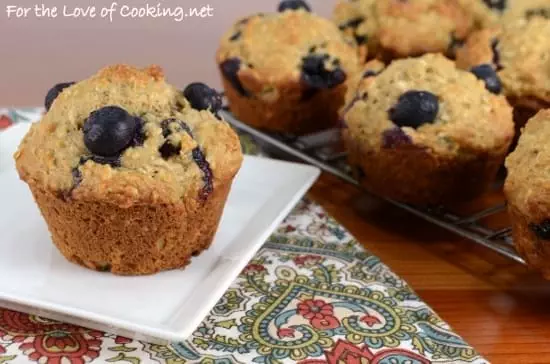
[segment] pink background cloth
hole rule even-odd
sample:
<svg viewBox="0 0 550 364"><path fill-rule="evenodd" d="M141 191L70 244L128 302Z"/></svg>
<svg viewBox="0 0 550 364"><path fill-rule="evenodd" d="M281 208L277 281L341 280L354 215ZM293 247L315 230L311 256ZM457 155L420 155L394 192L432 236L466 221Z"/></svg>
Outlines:
<svg viewBox="0 0 550 364"><path fill-rule="evenodd" d="M274 12L279 4L276 0L115 0L120 5L142 6L148 3L153 6L159 3L164 7L201 7L208 4L214 9L212 18L187 18L181 23L168 18L125 19L118 17L111 23L105 19L73 19L59 16L55 19L37 18L30 15L26 18L7 18L6 5L29 7L43 3L48 7L67 5L71 8L93 5L99 9L110 6L114 0L5 0L0 6L0 47L2 51L0 63L0 106L32 106L43 105L44 96L49 88L59 82L79 80L89 76L105 65L115 63L125 63L141 66L157 63L164 68L168 81L183 88L188 83L199 80L220 88L219 76L214 60L219 38L237 18L258 12ZM336 0L308 0L316 13L329 17Z"/></svg>

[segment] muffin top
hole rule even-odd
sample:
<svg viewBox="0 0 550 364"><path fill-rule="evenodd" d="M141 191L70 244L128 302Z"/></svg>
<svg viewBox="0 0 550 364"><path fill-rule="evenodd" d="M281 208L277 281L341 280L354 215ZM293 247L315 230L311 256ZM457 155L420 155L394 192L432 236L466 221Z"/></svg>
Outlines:
<svg viewBox="0 0 550 364"><path fill-rule="evenodd" d="M315 15L303 6L296 9L290 8L280 9L279 13L265 14L257 14L240 20L224 35L217 53L217 59L222 73L242 95L265 98L276 97L281 89L290 88L297 84L301 84L306 88L332 88L344 83L348 75L356 71L358 67L357 53L352 39L347 39L332 22ZM305 4L301 1L289 1L292 3Z"/></svg>
<svg viewBox="0 0 550 364"><path fill-rule="evenodd" d="M504 25L514 21L529 21L534 18L538 17L550 19L550 0L510 0L506 1L500 0L506 4L501 18Z"/></svg>
<svg viewBox="0 0 550 364"><path fill-rule="evenodd" d="M544 103L550 102L550 19L538 16L534 16L528 21L521 20L512 22L500 28L486 29L473 33L464 46L457 51L457 65L464 69L470 69L484 65L492 67L496 72L501 83L505 94L510 97L543 102Z"/></svg>
<svg viewBox="0 0 550 364"><path fill-rule="evenodd" d="M378 39L376 35L378 30L378 20L375 9L376 0L359 0L355 1L339 0L333 12L333 20L341 31L348 36L353 36L360 50L359 54L362 61L366 60L368 55L371 58L375 57L378 50Z"/></svg>
<svg viewBox="0 0 550 364"><path fill-rule="evenodd" d="M369 57L380 56L385 57L384 53L389 53L391 57L403 57L431 52L447 52L457 40L465 39L474 26L475 17L470 6L471 0L390 0L386 1L366 0L348 1L340 0L334 11L334 20L344 32L352 34L359 40L366 42L372 53Z"/></svg>
<svg viewBox="0 0 550 364"><path fill-rule="evenodd" d="M550 176L548 168L550 164L550 146L547 139L550 135L550 110L541 110L536 116L529 120L523 130L516 148L508 157L505 164L508 172L505 184L505 190L508 200L513 201L514 205L525 213L535 214L539 211L530 211L529 208L537 208L544 207L537 201L547 201L550 197L550 189L548 188L550 181ZM550 214L550 211L546 211L545 214Z"/></svg>
<svg viewBox="0 0 550 364"><path fill-rule="evenodd" d="M17 168L22 180L67 199L110 202L126 208L136 204L163 203L176 203L186 199L206 200L219 183L230 180L239 169L242 159L239 139L230 126L217 115L221 102L220 96L206 85L198 83L191 84L183 92L166 83L161 69L154 65L142 70L126 65L115 65L104 68L91 78L75 83L58 84L46 96L47 111L39 122L33 125L21 143L15 155Z"/></svg>
<svg viewBox="0 0 550 364"><path fill-rule="evenodd" d="M488 91L483 82L470 73L457 69L453 62L441 55L430 54L417 58L413 58L395 61L382 71L379 63L367 64L363 79L358 84L355 94L348 95L347 105L342 114L352 136L360 140L361 144L371 149L390 148L411 145L426 148L441 156L453 157L460 153L498 150L499 152L508 146L514 133L511 108L505 99Z"/></svg>

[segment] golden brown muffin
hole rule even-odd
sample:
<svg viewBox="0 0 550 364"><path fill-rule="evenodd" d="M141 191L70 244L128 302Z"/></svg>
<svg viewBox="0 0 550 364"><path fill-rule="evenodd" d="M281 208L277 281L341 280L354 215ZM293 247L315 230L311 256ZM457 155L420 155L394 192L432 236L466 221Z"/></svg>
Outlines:
<svg viewBox="0 0 550 364"><path fill-rule="evenodd" d="M254 15L239 21L224 35L217 53L217 59L230 109L237 118L255 127L271 131L298 134L303 134L328 128L338 124L338 109L343 105L348 76L358 70L358 60L353 41L349 42L333 23L301 8L296 10L288 9L278 13Z"/></svg>
<svg viewBox="0 0 550 364"><path fill-rule="evenodd" d="M32 126L15 155L17 169L21 178L28 184L49 228L54 243L67 259L92 269L108 270L116 274L148 274L164 270L184 267L192 256L207 248L213 239L233 178L241 166L242 156L238 137L226 122L218 118L216 113L221 106L220 96L204 84L192 83L183 92L165 82L161 69L154 66L141 70L124 65L106 67L90 78L77 83L60 84L49 91L46 102L47 112L40 121Z"/></svg>
<svg viewBox="0 0 550 364"><path fill-rule="evenodd" d="M381 1L371 0L360 0L354 1L340 0L335 8L333 17L335 22L344 33L355 36L361 50L368 48L368 52L360 52L363 60L378 58L387 62L393 59L420 55L432 52L451 53L456 43L464 39L474 29L478 15L473 11L480 13L484 10L482 6L472 6L474 0L410 0L406 1L396 0Z"/></svg>
<svg viewBox="0 0 550 364"><path fill-rule="evenodd" d="M506 165L508 172L504 189L508 204L508 209L512 224L514 241L517 250L531 267L542 272L546 278L550 280L550 174L548 173L550 164L550 146L547 141L550 134L550 110L542 110L536 116L528 121L521 135L517 148L506 158Z"/></svg>
<svg viewBox="0 0 550 364"><path fill-rule="evenodd" d="M539 110L550 106L550 20L536 15L528 20L522 19L506 24L500 28L485 29L471 35L464 47L457 51L457 64L460 68L471 70L482 67L490 67L494 71L492 75L486 72L487 76L493 78L493 82L501 83L502 92L515 108L516 114L525 113L530 117Z"/></svg>
<svg viewBox="0 0 550 364"><path fill-rule="evenodd" d="M396 61L380 72L380 65L370 63L355 93L348 96L348 103L342 113L347 128L343 128L343 138L349 154L349 162L361 183L372 192L398 201L420 205L435 205L452 203L469 199L484 191L493 180L505 157L514 133L511 108L504 97L495 95L486 90L484 83L470 73L457 69L453 62L440 55L431 54L416 58Z"/></svg>

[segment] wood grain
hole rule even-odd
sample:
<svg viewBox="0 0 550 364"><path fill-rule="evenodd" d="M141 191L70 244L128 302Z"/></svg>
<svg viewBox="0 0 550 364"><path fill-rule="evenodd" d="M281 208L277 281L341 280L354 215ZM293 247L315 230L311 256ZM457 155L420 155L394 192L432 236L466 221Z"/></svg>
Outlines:
<svg viewBox="0 0 550 364"><path fill-rule="evenodd" d="M550 363L550 305L550 283L521 265L417 218L363 192L359 189L324 173L309 193L309 197L319 203L337 220L344 226L370 251L376 255L394 271L409 283L422 298L469 343L475 347L484 357L493 363L512 363L517 364Z"/></svg>

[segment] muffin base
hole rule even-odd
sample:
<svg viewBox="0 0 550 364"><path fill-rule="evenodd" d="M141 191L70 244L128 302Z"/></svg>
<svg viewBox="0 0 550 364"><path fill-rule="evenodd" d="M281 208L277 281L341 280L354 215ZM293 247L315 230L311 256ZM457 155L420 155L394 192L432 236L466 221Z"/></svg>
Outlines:
<svg viewBox="0 0 550 364"><path fill-rule="evenodd" d="M378 151L367 151L344 130L343 135L344 142L348 151L348 161L358 180L365 188L378 195L395 200L400 202L423 206L432 206L447 205L470 200L486 191L494 181L498 171L503 163L507 149L490 154L485 152L476 153L461 159L453 159L440 157L422 148L412 144L403 145Z"/></svg>
<svg viewBox="0 0 550 364"><path fill-rule="evenodd" d="M217 186L205 202L195 199L186 199L182 204L164 205L138 205L128 208L123 208L104 202L85 202L72 199L66 200L55 193L41 189L31 184L30 189L46 221L54 243L60 252L70 261L91 269L110 272L119 275L140 275L151 274L161 271L185 267L190 261L191 257L199 254L210 246L218 226L231 184L230 182Z"/></svg>
<svg viewBox="0 0 550 364"><path fill-rule="evenodd" d="M249 97L244 96L234 89L230 82L223 78L223 85L230 107L231 111L236 118L245 123L256 128L274 132L286 133L296 135L303 135L327 129L338 125L339 117L338 111L344 103L346 88L345 84L329 89L319 90L310 97L303 99L302 92L304 88L300 85L292 85L288 87L284 87L279 90L279 98L275 101L263 100L253 96Z"/></svg>
<svg viewBox="0 0 550 364"><path fill-rule="evenodd" d="M550 280L550 242L542 240L536 236L529 226L532 223L538 223L542 221L547 220L550 216L536 215L527 215L523 213L510 201L508 201L508 211L512 227L512 231L515 248L518 252L526 261L530 269L538 271L548 280Z"/></svg>

